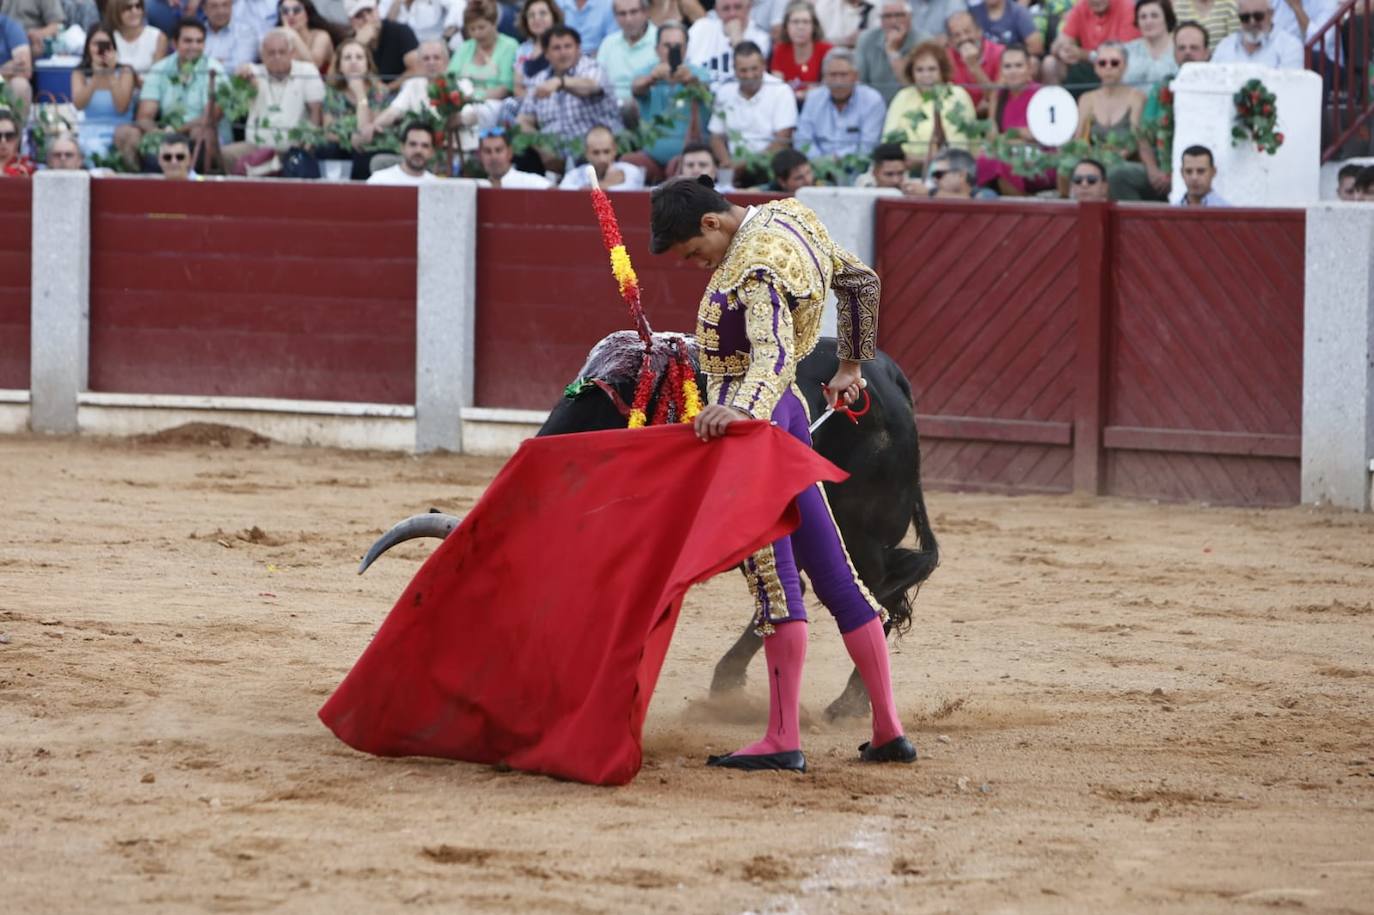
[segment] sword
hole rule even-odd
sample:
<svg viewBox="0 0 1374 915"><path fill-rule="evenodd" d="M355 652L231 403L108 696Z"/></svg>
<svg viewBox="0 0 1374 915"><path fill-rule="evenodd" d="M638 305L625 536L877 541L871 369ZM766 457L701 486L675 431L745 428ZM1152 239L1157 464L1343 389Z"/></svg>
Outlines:
<svg viewBox="0 0 1374 915"><path fill-rule="evenodd" d="M818 428L822 425L837 412L837 407L829 407L809 426L809 433L814 434ZM861 390L866 388L866 379L860 378L860 385ZM841 409L849 410L847 405Z"/></svg>

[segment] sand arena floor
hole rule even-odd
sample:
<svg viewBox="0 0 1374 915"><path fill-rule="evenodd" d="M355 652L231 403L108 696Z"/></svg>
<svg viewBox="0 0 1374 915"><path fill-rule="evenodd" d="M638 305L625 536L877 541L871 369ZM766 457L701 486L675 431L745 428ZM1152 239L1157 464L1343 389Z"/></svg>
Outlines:
<svg viewBox="0 0 1374 915"><path fill-rule="evenodd" d="M649 717L645 769L631 787L606 790L447 761L370 759L335 741L314 713L355 659L430 545L406 544L360 579L353 568L364 547L392 520L432 505L461 512L474 502L500 462L448 456L423 458L264 446L212 431L141 442L0 438L0 909L9 912L911 912L1374 912L1374 517L1300 510L1250 511L1073 498L929 495L945 562L918 598L917 625L893 656L899 698L923 760L913 767L865 767L853 759L867 723L816 720L849 672L831 625L813 626L805 701L814 714L806 746L814 771L804 777L707 771L702 760L755 737L764 702L759 682L734 702L705 702L710 668L750 612L743 581L727 575L691 592Z"/></svg>

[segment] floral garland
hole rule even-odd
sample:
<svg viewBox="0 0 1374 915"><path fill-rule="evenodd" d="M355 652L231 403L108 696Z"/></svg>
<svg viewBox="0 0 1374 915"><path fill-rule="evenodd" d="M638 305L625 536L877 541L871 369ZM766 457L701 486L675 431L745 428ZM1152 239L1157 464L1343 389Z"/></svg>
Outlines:
<svg viewBox="0 0 1374 915"><path fill-rule="evenodd" d="M637 331L645 347L628 424L630 428L642 428L648 423L648 404L653 392L655 377L651 358L653 337L643 308L638 280L625 247L612 204L605 192L594 184L591 196L604 244L609 254L612 271L622 298L628 307ZM678 336L667 371L668 395L660 398L653 416L653 424L667 423L670 401L679 422L691 422L701 410L700 397L685 342Z"/></svg>
<svg viewBox="0 0 1374 915"><path fill-rule="evenodd" d="M456 81L452 83L444 76L439 76L430 80L427 90L429 102L439 116L445 120L460 113L463 107L468 103L471 92L470 86L465 86L466 81Z"/></svg>
<svg viewBox="0 0 1374 915"><path fill-rule="evenodd" d="M1232 128L1233 147L1249 142L1254 142L1257 151L1274 155L1284 141L1284 134L1275 131L1277 120L1275 95L1258 79L1250 79L1233 96L1235 116Z"/></svg>

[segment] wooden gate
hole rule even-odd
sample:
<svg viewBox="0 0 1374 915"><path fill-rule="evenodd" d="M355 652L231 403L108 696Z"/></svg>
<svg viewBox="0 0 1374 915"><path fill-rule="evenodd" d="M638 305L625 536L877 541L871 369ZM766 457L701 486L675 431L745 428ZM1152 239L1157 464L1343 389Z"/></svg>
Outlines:
<svg viewBox="0 0 1374 915"><path fill-rule="evenodd" d="M27 180L0 180L0 389L28 390L30 383L30 313L31 217L32 183Z"/></svg>

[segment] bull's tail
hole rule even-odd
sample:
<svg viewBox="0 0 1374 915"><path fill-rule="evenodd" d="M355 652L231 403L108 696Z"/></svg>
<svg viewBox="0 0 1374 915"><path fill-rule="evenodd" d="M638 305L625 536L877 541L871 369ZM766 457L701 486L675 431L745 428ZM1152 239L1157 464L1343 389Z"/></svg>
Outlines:
<svg viewBox="0 0 1374 915"><path fill-rule="evenodd" d="M921 482L919 437L917 438L915 469L916 487L912 521L916 532L919 549L913 550L899 546L888 548L885 558L883 581L875 596L888 612L887 631L903 634L910 629L913 612L912 602L918 594L920 586L934 571L939 563L939 549L937 540L931 527Z"/></svg>

